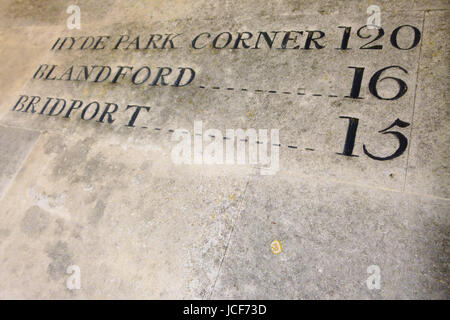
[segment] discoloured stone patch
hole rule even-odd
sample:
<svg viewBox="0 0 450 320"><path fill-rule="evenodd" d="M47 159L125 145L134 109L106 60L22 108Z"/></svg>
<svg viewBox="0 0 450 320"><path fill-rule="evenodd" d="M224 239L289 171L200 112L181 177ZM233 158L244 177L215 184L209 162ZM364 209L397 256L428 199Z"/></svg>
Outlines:
<svg viewBox="0 0 450 320"><path fill-rule="evenodd" d="M48 245L45 251L47 255L51 260L50 264L48 265L47 272L51 279L58 279L62 277L62 276L66 274L66 270L68 266L72 265L72 256L69 251L67 243L60 241Z"/></svg>
<svg viewBox="0 0 450 320"><path fill-rule="evenodd" d="M50 219L49 220L48 213L43 210L37 206L33 206L25 212L25 214L21 222L21 230L26 234L31 237L37 237L41 235L48 227Z"/></svg>
<svg viewBox="0 0 450 320"><path fill-rule="evenodd" d="M1 229L0 230L0 244L10 235L11 231L9 229L5 229L3 228Z"/></svg>
<svg viewBox="0 0 450 320"><path fill-rule="evenodd" d="M39 135L39 132L1 126L0 127L0 200L9 184L16 175L27 155L31 149Z"/></svg>
<svg viewBox="0 0 450 320"><path fill-rule="evenodd" d="M215 299L387 299L448 298L449 274L448 265L449 253L445 246L450 235L449 203L445 200L419 198L415 196L388 192L373 193L371 189L338 184L312 183L296 176L254 177L249 184L246 198L217 283L211 296ZM381 268L382 282L380 290L369 290L365 282L369 275L366 270L369 265L377 265ZM274 256L268 249L268 245L275 238L283 238L283 252Z"/></svg>
<svg viewBox="0 0 450 320"><path fill-rule="evenodd" d="M98 200L100 201L97 201L95 208L92 210L88 218L89 223L92 224L97 224L102 217L103 217L106 206L104 202L102 200Z"/></svg>

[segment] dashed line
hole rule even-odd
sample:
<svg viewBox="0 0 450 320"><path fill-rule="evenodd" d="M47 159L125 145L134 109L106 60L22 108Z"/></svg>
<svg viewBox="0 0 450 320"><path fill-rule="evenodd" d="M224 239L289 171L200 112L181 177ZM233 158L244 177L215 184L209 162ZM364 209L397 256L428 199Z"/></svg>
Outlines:
<svg viewBox="0 0 450 320"><path fill-rule="evenodd" d="M299 147L295 145L286 145L287 148L292 149L299 149ZM234 138L235 137L231 138L224 135L223 140L233 140ZM257 140L259 141L255 141L255 143L260 145L265 143L262 141ZM311 148L304 148L304 150L309 151L315 151L315 149ZM163 130L159 127L154 127L153 129L157 131L161 131ZM169 133L173 133L176 131L173 129L168 129L167 132ZM282 147L282 144L277 144L273 143L275 144L271 144L272 146L281 147ZM239 139L239 141L245 142L249 141L248 137L247 139ZM203 136L203 134L199 133L194 133L195 136ZM183 130L185 131L182 131L183 134L189 134L189 131ZM216 138L216 136L214 135L207 135L212 138ZM147 128L149 127L145 126L140 127L143 129L149 129Z"/></svg>
<svg viewBox="0 0 450 320"><path fill-rule="evenodd" d="M337 98L340 96L333 94L309 93L301 92L284 91L272 90L268 90L258 89L250 90L247 88L222 87L217 86L213 86L209 87L202 85L198 87L202 89L206 89L210 88L216 90L236 91L237 90L244 92L266 93L267 94L281 94L288 95L295 94L299 96L306 96L308 95L314 97L320 97Z"/></svg>

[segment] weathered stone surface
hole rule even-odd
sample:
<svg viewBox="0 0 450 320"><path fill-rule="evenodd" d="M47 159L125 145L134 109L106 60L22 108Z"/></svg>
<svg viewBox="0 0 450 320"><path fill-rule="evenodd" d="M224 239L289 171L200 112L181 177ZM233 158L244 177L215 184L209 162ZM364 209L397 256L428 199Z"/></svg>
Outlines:
<svg viewBox="0 0 450 320"><path fill-rule="evenodd" d="M82 11L82 18L85 23L89 23L98 22L107 17L110 12L114 7L115 0L92 1L88 0L73 0L69 2L64 0L54 0L50 1L42 0L4 0L0 5L2 13L2 19L0 22L0 26L8 27L12 24L16 26L54 26L59 27L64 25L69 15L66 11L70 5L78 5Z"/></svg>
<svg viewBox="0 0 450 320"><path fill-rule="evenodd" d="M448 258L449 210L447 72L448 56L447 33L448 3L444 1L378 1L384 35L367 46L382 45L382 49L367 50L360 47L375 39L377 30L357 32L367 21L367 8L373 1L166 1L71 1L81 8L81 30L66 28L66 1L7 1L0 3L0 56L3 62L0 71L0 252L0 298L227 298L284 299L323 298L402 299L413 298L449 298ZM279 129L279 146L270 146L271 153L279 150L280 169L273 175L261 177L260 164L231 165L173 164L172 152L177 144L172 131L183 128L195 140L194 121L202 121L203 129L216 129L226 136L225 129ZM73 81L73 77L83 74L82 66L110 66L114 74L120 66L149 67L152 75L145 84L132 84L131 71L115 81ZM395 49L391 37L395 29L403 25L413 26L422 34L419 43L410 50ZM400 89L395 79L377 81L378 99L369 87L373 74L391 65L379 78L395 77L407 83L403 95L397 100L379 99L395 96ZM352 157L342 155L350 120L341 117L359 118ZM143 48L151 34L161 34L156 46L161 47L167 34L181 34L173 39L176 49ZM80 50L82 36L107 36L102 50ZM81 290L69 290L66 284L68 266L81 267ZM368 266L377 265L381 271L381 289L370 290L366 284ZM358 99L349 98L356 68L365 68ZM188 86L175 86L181 68L193 68L196 76ZM62 80L48 80L34 76L41 64L56 65L53 76ZM213 37L228 31L233 38L226 49L212 48ZM412 27L399 30L398 45L404 49L413 43ZM256 48L257 33L280 30L271 49L264 39ZM51 50L58 38L77 38L74 49ZM167 86L150 84L159 71L170 67ZM65 99L68 104L59 116L48 115L56 98ZM338 26L352 27L347 50L340 50L344 29ZM317 30L325 31L325 37L316 41L325 48L319 49L307 36ZM270 250L272 240L281 240L282 252L274 256ZM405 141L398 137L408 139L401 154L387 161L379 161L395 152ZM66 114L73 98L82 101L83 106ZM235 41L247 31L253 34L245 43ZM198 39L199 49L191 47L194 37L208 32ZM285 49L280 49L286 32L291 32ZM134 106L147 106L133 119ZM131 37L113 49L122 35ZM54 99L41 115L47 97ZM140 35L140 50L136 49L136 37ZM68 67L75 69L69 82ZM106 113L116 103L117 111ZM383 133L397 119L396 126ZM83 111L90 102L93 108Z"/></svg>
<svg viewBox="0 0 450 320"><path fill-rule="evenodd" d="M105 50L57 50L50 53L43 63L58 66L52 76L58 79L68 79L64 72L72 66L108 65L113 69L110 79L104 82L31 79L22 94L41 96L41 108L46 97L58 97L68 100L81 98L85 101L116 102L122 111L129 103L150 106L150 112L141 116L141 126L171 130L181 127L192 130L194 120L202 120L206 128L274 128L280 129L281 153L281 169L297 171L314 178L344 180L351 176L351 182L399 190L404 187L407 155L385 162L369 159L362 151L363 143L372 154L382 157L392 154L397 148L396 138L377 134L381 130L387 128L398 118L411 123L416 75L420 46L410 50L400 50L393 47L386 36L381 42L384 51L357 49L368 41L354 40L349 42L352 49L345 52L339 52L341 30L337 26L344 24L357 30L364 23L365 15L351 17L331 16L322 24L310 15L290 17L273 16L239 21L248 31L269 30L326 30L327 37L322 50L236 49L214 49L206 47L198 50L189 47L194 36L206 31L214 35L229 29L236 39L237 33L229 28L228 21L218 21L212 26L210 21L190 20L162 22L143 21L108 25L90 25L79 31L65 31L62 36L91 34L112 36L105 43ZM131 84L131 74L112 83L119 66L132 66L135 70L148 65L156 73L159 67L171 67L174 71L181 66L196 69L195 81L185 87L150 87L151 80L141 85ZM4 123L54 131L71 130L98 132L98 125L86 124L75 111L72 120L55 118L11 112L3 118ZM408 83L409 89L402 98L394 101L377 99L368 90L369 79L377 71L388 66L401 66L406 72L396 67L386 71L382 76L396 76ZM149 27L157 33L182 34L174 41L176 49L136 50L132 39L141 35L141 49ZM343 150L348 121L339 116L359 117L360 123L353 158L337 155ZM402 24L410 24L422 28L423 12L410 12L387 15L385 29L390 32ZM366 67L366 77L363 82L359 99L349 99L354 70L348 66ZM382 97L394 97L398 91L395 81L385 85L381 81L378 90ZM131 111L118 114L116 123L126 123ZM130 34L130 39L125 44L117 46L121 34ZM332 64L320 63L338 54ZM306 45L304 37L291 45ZM16 96L10 103L11 107L18 101ZM176 80L176 74L169 80L170 85ZM79 74L80 69L74 69L73 77ZM207 44L208 39L202 39L202 46ZM82 46L82 38L74 47ZM147 64L149 54L151 63ZM110 125L117 130L117 125Z"/></svg>
<svg viewBox="0 0 450 320"><path fill-rule="evenodd" d="M449 148L445 147L450 144L450 130L448 100L448 68L444 67L449 64L449 55L448 42L444 40L447 36L449 30L447 21L449 17L448 11L438 12L425 12L424 39L420 61L418 76L417 92L411 138L411 149L409 159L408 173L406 181L406 190L417 193L430 194L448 199L450 194L450 172L449 168L450 158Z"/></svg>
<svg viewBox="0 0 450 320"><path fill-rule="evenodd" d="M117 143L114 138L98 140L92 138L76 137L69 138L46 133L33 151L2 204L2 230L6 235L1 239L2 253L0 268L0 298L205 298L213 286L231 229L234 224L248 179L246 174L215 170L204 171L200 168L182 168L173 166L164 151L143 145ZM66 289L66 267L78 264L82 273L82 290L72 292ZM99 145L107 145L109 149L101 151Z"/></svg>
<svg viewBox="0 0 450 320"><path fill-rule="evenodd" d="M0 117L10 109L10 101L16 97L32 76L35 71L36 67L48 53L48 49L53 42L52 38L57 36L64 27L42 27L38 26L22 27L15 27L0 27L0 42L3 44L0 47L0 56L2 63L2 67L0 70L0 84L2 94L0 97Z"/></svg>
<svg viewBox="0 0 450 320"><path fill-rule="evenodd" d="M0 126L0 199L2 198L7 188L11 183L22 164L25 161L28 154L32 148L36 140L39 136L39 132L38 132L16 128L6 127Z"/></svg>
<svg viewBox="0 0 450 320"><path fill-rule="evenodd" d="M238 223L233 233L212 298L217 299L414 299L422 298L435 299L448 299L448 257L449 203L445 200L420 198L399 193L381 191L374 194L372 189L339 184L312 183L299 177L274 177L254 177L249 184ZM367 290L366 280L369 276L367 269L372 264L381 268L381 290ZM280 240L283 252L275 256L270 250L272 240Z"/></svg>

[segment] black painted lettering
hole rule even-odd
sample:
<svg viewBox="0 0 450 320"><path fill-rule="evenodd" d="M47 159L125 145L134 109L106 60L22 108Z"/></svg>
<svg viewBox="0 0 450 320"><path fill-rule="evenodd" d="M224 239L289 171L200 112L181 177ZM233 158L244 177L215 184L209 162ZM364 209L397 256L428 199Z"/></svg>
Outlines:
<svg viewBox="0 0 450 320"><path fill-rule="evenodd" d="M111 73L111 68L108 66L103 66L99 67L101 68L94 81L95 82L102 82L109 78L109 77ZM105 75L103 79L101 79L101 77L103 73L106 69L107 70L107 74Z"/></svg>
<svg viewBox="0 0 450 320"><path fill-rule="evenodd" d="M80 71L75 80L75 81L79 81L84 80L82 81L87 81L95 68L99 66L91 66L91 70L89 72L88 70L88 66L81 66L82 69ZM80 79L80 77L83 73L84 77L84 79Z"/></svg>
<svg viewBox="0 0 450 320"><path fill-rule="evenodd" d="M408 71L400 66L389 66L382 69L381 69L374 74L370 80L369 85L369 89L370 93L379 99L384 100L394 100L398 99L404 95L407 91L408 88L406 82L398 78L392 77L387 77L380 79L381 74L386 70L388 69L395 68L399 69L405 73L408 73ZM377 83L387 79L390 79L396 81L398 85L399 89L397 94L393 97L389 98L385 98L380 96L377 89Z"/></svg>
<svg viewBox="0 0 450 320"><path fill-rule="evenodd" d="M45 103L43 107L39 113L40 114L42 115L45 111L50 102L55 98L47 97L47 101Z"/></svg>
<svg viewBox="0 0 450 320"><path fill-rule="evenodd" d="M114 122L116 120L112 118L112 114L116 112L118 109L118 105L114 103L106 103L105 109L97 122L104 123L104 118L107 117L107 122L110 124ZM113 108L113 110L110 110L111 105Z"/></svg>
<svg viewBox="0 0 450 320"><path fill-rule="evenodd" d="M130 120L126 126L130 127L134 127L134 124L139 114L141 109L145 109L148 113L150 109L151 108L147 106L129 105L126 108L126 110L133 108L136 108L133 113L130 119Z"/></svg>
<svg viewBox="0 0 450 320"><path fill-rule="evenodd" d="M93 48L93 50L100 50L105 49L104 39L107 40L111 39L110 38L110 36L99 36L96 43L95 44Z"/></svg>
<svg viewBox="0 0 450 320"><path fill-rule="evenodd" d="M368 45L372 43L381 38L384 34L384 31L381 27L377 29L378 34L377 35L373 40L360 47L360 49L365 49L380 50L384 47L381 45L375 45L368 47ZM367 39L371 37L371 35L369 35L365 36L361 34L361 32L363 29L369 27L366 25L362 27L357 31L357 36L363 39Z"/></svg>
<svg viewBox="0 0 450 320"><path fill-rule="evenodd" d="M238 32L238 35L236 39L234 44L233 49L239 49L239 44L242 43L242 48L246 48L244 49L250 48L250 45L246 44L245 41L251 39L253 35L249 32Z"/></svg>
<svg viewBox="0 0 450 320"><path fill-rule="evenodd" d="M121 35L117 43L113 49L118 49L121 44L128 41L130 37L127 35Z"/></svg>
<svg viewBox="0 0 450 320"><path fill-rule="evenodd" d="M11 110L12 111L20 111L24 108L24 104L28 99L29 97L26 95L20 95L20 96L18 100ZM18 110L19 103L21 106Z"/></svg>
<svg viewBox="0 0 450 320"><path fill-rule="evenodd" d="M172 71L172 69L168 67L160 67L158 72L154 80L153 81L150 85L153 86L157 86L158 84L159 79L161 79L161 85L164 86L170 85L165 81L164 77L168 76Z"/></svg>
<svg viewBox="0 0 450 320"><path fill-rule="evenodd" d="M227 32L223 32L219 34L213 39L213 40L212 44L213 48L218 49L222 49L228 46L230 43L232 39L232 37L231 33ZM217 44L217 43L222 36L223 35L227 36L226 37L226 41L225 44L220 47Z"/></svg>
<svg viewBox="0 0 450 320"><path fill-rule="evenodd" d="M100 107L100 104L96 101L94 101L85 106L81 114L81 119L86 120L88 120L87 121L92 119L95 118L95 117L99 111ZM95 106L95 110L94 111L89 118L87 118L85 117L87 112L90 108L91 106Z"/></svg>
<svg viewBox="0 0 450 320"><path fill-rule="evenodd" d="M73 70L73 66L72 66L64 72L58 79L59 80L64 80L69 81L73 79L71 79ZM65 77L67 77L67 79L62 79Z"/></svg>
<svg viewBox="0 0 450 320"><path fill-rule="evenodd" d="M131 47L134 47L134 49L138 50L140 49L139 44L140 37L138 36L124 49L127 50Z"/></svg>
<svg viewBox="0 0 450 320"><path fill-rule="evenodd" d="M34 78L35 80L39 73L39 77L36 79L41 79L44 75L46 70L48 69L49 65L47 64L43 64L41 65L40 65L38 69L33 76L33 80Z"/></svg>
<svg viewBox="0 0 450 320"><path fill-rule="evenodd" d="M258 47L262 35L266 43L270 49L271 49L279 31L272 31L274 37L270 38L267 32L259 32L257 40L254 48L252 49L260 49L259 46Z"/></svg>
<svg viewBox="0 0 450 320"><path fill-rule="evenodd" d="M58 46L57 50L62 50L62 49L65 44L67 40L70 40L71 42L68 48L66 49L68 50L72 49L72 48L75 43L75 38L71 37L65 37L64 40L63 39L60 43L61 38L58 38L57 40L52 47L51 50L54 50L59 42L59 48Z"/></svg>
<svg viewBox="0 0 450 320"><path fill-rule="evenodd" d="M206 35L208 39L209 37L210 39L211 35L210 33L205 32L203 33L202 33L198 35L193 39L192 44L192 48L197 49L201 49L207 46L207 44L206 42L203 46L199 47L196 46L197 41L200 37L201 36Z"/></svg>
<svg viewBox="0 0 450 320"><path fill-rule="evenodd" d="M55 103L52 108L48 114L48 116L57 116L62 113L66 105L66 100L58 98L57 97ZM55 112L56 109L59 105L61 101L62 103L58 112Z"/></svg>
<svg viewBox="0 0 450 320"><path fill-rule="evenodd" d="M387 134L391 134L395 136L398 140L399 146L396 151L392 154L386 157L381 157L375 156L368 152L366 147L367 146L363 145L363 149L364 153L372 159L376 160L381 161L391 160L398 157L402 155L406 149L408 144L408 140L402 133L395 131L386 131L396 126L403 128L408 127L410 124L399 119L396 119L390 126L382 130L378 133Z"/></svg>
<svg viewBox="0 0 450 320"><path fill-rule="evenodd" d="M404 25L397 27L392 33L390 39L392 45L396 48L402 50L409 50L417 46L420 41L421 37L421 33L416 27L409 25ZM412 43L410 47L405 48L401 48L398 44L397 37L398 37L398 33L403 27L407 27L411 28L414 32L414 38Z"/></svg>
<svg viewBox="0 0 450 320"><path fill-rule="evenodd" d="M144 49L149 49L151 44L152 48L153 49L158 49L158 46L157 41L159 41L164 37L160 34L151 34L149 38L148 42Z"/></svg>
<svg viewBox="0 0 450 320"><path fill-rule="evenodd" d="M336 153L338 154L351 157L358 157L357 155L353 155L353 151L355 142L356 134L358 126L359 119L351 117L345 116L341 116L338 118L349 119L347 132L345 140L344 148L342 153Z"/></svg>
<svg viewBox="0 0 450 320"><path fill-rule="evenodd" d="M123 77L121 78L123 79L127 73L126 69L129 69L131 73L133 67L127 66L118 66L119 69L114 77L112 81L112 83L117 83L119 77ZM125 72L122 71L125 69Z"/></svg>
<svg viewBox="0 0 450 320"><path fill-rule="evenodd" d="M173 86L177 87L181 87L185 86L189 84L194 80L195 76L195 71L191 68L185 67L187 68L180 68L179 67L180 71L179 75ZM181 83L186 70L190 72L190 76L188 80L183 84L181 84Z"/></svg>
<svg viewBox="0 0 450 320"><path fill-rule="evenodd" d="M31 106L31 108L30 112L33 113L37 112L36 111L35 108L36 104L40 102L41 98L42 97L36 96L32 96L30 101L29 101L28 105L25 110L21 111L24 112L28 112Z"/></svg>
<svg viewBox="0 0 450 320"><path fill-rule="evenodd" d="M305 31L308 33L307 40L306 38L304 49L306 50L311 49L311 43L313 42L315 46L317 49L321 49L325 47L325 45L322 45L317 42L317 41L325 36L325 33L319 30L315 30L313 31ZM318 37L314 37L314 33L318 33L319 35Z"/></svg>
<svg viewBox="0 0 450 320"><path fill-rule="evenodd" d="M80 50L83 50L91 48L94 44L95 42L95 38L92 36L88 36L84 38L86 38L80 47ZM80 39L83 38L82 36Z"/></svg>
<svg viewBox="0 0 450 320"><path fill-rule="evenodd" d="M291 48L287 48L289 41L293 41L295 43L297 40L297 36L296 36L292 38L290 37L291 33L297 33L301 35L303 35L303 31L287 31L289 32L285 32L285 36L283 38L280 49L298 49L301 47L298 45L296 46Z"/></svg>
<svg viewBox="0 0 450 320"><path fill-rule="evenodd" d="M174 49L175 47L173 40L177 37L181 35L182 34L167 34L165 39L162 45L161 49L165 49L167 44L169 44L168 50L169 49Z"/></svg>
<svg viewBox="0 0 450 320"><path fill-rule="evenodd" d="M71 105L63 118L70 118L70 115L73 110L80 109L83 104L84 103L80 100L77 100L73 99Z"/></svg>
<svg viewBox="0 0 450 320"><path fill-rule="evenodd" d="M351 68L355 69L352 85L351 91L349 96L345 96L345 97L355 99L362 99L359 95L360 93L361 85L365 68L361 67L354 67L350 66L349 68Z"/></svg>
<svg viewBox="0 0 450 320"><path fill-rule="evenodd" d="M51 68L47 74L44 79L47 80L55 80L56 78L56 76L55 76L52 78L50 78L51 75L54 70L57 66L56 65L52 65Z"/></svg>
<svg viewBox="0 0 450 320"><path fill-rule="evenodd" d="M347 50L351 48L348 48L348 44L351 33L351 27L339 26L337 27L340 28L344 28L344 32L343 34L340 48L336 48L336 49L341 50Z"/></svg>
<svg viewBox="0 0 450 320"><path fill-rule="evenodd" d="M142 67L135 72L132 77L131 80L133 84L138 85L142 84L148 80L151 74L151 70L149 67L145 66L143 67ZM138 76L144 69L145 71L145 77L142 79L144 80L137 81Z"/></svg>

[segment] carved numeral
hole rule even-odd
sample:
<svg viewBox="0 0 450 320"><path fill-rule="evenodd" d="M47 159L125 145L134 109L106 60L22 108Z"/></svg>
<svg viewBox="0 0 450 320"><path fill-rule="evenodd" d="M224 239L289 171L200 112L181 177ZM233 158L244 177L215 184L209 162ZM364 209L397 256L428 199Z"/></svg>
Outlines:
<svg viewBox="0 0 450 320"><path fill-rule="evenodd" d="M401 79L394 77L385 77L380 79L381 74L388 69L395 68L399 69L405 73L409 72L401 66L389 66L375 72L371 78L369 82L369 90L372 95L381 100L396 100L403 96L407 91L408 87L405 81ZM360 91L365 68L359 67L350 66L349 68L355 69L350 95L345 97L355 99L362 99L360 96ZM380 96L377 89L377 84L382 81L387 79L391 79L397 82L399 89L396 95L392 97L388 98Z"/></svg>
<svg viewBox="0 0 450 320"><path fill-rule="evenodd" d="M403 128L408 127L410 124L399 119L396 119L390 126L383 130L379 131L379 133L386 134L390 134L395 135L399 142L399 146L395 152L389 156L385 157L381 157L375 156L368 152L366 147L367 146L363 145L363 150L366 155L375 160L383 161L388 160L390 160L398 157L403 154L403 153L406 149L408 144L408 140L402 133L395 131L386 131L396 126Z"/></svg>
<svg viewBox="0 0 450 320"><path fill-rule="evenodd" d="M384 47L381 45L375 45L368 47L368 45L374 42L384 36L384 31L382 28L378 28L378 35L371 41L360 47L360 49L365 49L380 50ZM357 36L361 38L366 39L371 38L371 35L369 35L365 36L361 34L361 32L363 29L369 27L366 25L362 27L357 31Z"/></svg>
<svg viewBox="0 0 450 320"><path fill-rule="evenodd" d="M378 132L380 133L385 134L390 134L395 135L399 142L399 146L396 151L392 154L386 157L379 157L369 153L364 143L363 146L363 150L366 155L372 159L380 161L391 160L398 157L402 155L406 149L408 144L408 140L402 133L395 131L387 131L396 126L403 128L408 127L410 124L399 119L396 119L390 126ZM359 157L353 154L353 152L359 120L360 119L347 116L340 116L340 118L348 119L348 126L343 152L336 154L353 157Z"/></svg>

